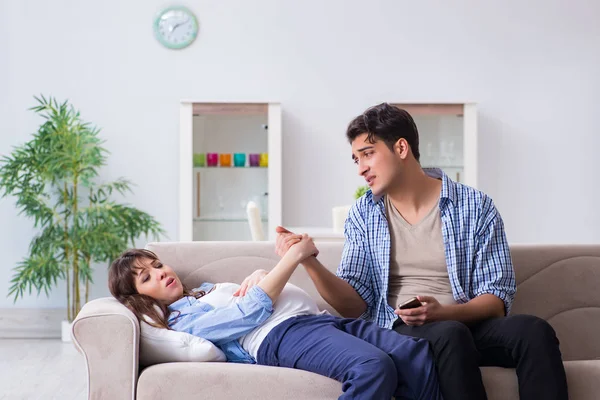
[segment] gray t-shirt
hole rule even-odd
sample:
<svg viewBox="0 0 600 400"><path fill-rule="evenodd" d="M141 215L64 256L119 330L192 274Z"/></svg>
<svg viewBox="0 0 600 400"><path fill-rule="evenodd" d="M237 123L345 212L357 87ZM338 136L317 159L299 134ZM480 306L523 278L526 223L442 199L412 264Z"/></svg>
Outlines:
<svg viewBox="0 0 600 400"><path fill-rule="evenodd" d="M390 266L388 300L389 305L394 308L403 302L414 296L433 296L442 304L456 304L453 296L447 268L442 232L442 224L438 202L425 217L414 225L409 224L392 204L390 199L386 195L385 202L391 241Z"/></svg>

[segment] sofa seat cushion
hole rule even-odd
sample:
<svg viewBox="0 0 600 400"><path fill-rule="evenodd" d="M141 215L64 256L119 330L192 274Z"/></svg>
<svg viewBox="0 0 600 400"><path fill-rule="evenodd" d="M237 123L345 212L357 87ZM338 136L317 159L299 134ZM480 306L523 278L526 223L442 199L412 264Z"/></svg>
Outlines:
<svg viewBox="0 0 600 400"><path fill-rule="evenodd" d="M270 367L253 364L221 363L180 362L154 365L143 370L138 380L137 393L137 398L147 400L170 399L192 399L197 398L216 399L337 399L341 391L341 383L320 375L304 371L280 367Z"/></svg>
<svg viewBox="0 0 600 400"><path fill-rule="evenodd" d="M569 398L582 400L585 399L597 399L595 397L600 390L600 360L579 360L577 361L566 361L564 363L568 384ZM481 367L482 376L488 397L488 400L518 400L518 380L514 369L509 369L497 367Z"/></svg>
<svg viewBox="0 0 600 400"><path fill-rule="evenodd" d="M224 363L206 363L190 362L188 363L170 363L155 365L143 370L139 378L137 389L137 399L151 400L181 398L199 398L199 393L204 398L225 398L248 399L262 398L285 399L337 399L341 393L341 384L334 380L309 372L286 368L244 364ZM587 399L593 400L600 389L600 360L565 361L565 367L569 384L569 398L582 400ZM518 384L515 370L496 367L481 367L482 375L489 400L518 400Z"/></svg>

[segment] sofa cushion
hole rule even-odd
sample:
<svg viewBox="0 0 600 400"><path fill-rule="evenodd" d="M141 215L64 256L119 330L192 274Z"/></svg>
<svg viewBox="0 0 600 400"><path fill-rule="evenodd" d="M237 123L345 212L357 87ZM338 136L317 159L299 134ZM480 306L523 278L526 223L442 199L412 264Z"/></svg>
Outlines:
<svg viewBox="0 0 600 400"><path fill-rule="evenodd" d="M311 372L281 367L274 367L251 364L225 363L170 363L151 366L140 373L137 389L137 399L152 400L165 399L275 399L279 400L294 399L312 400L337 399L341 392L341 384L334 380Z"/></svg>
<svg viewBox="0 0 600 400"><path fill-rule="evenodd" d="M148 366L160 363L198 361L196 362L226 361L226 357L222 351L209 341L193 335L184 332L180 332L154 327L145 322L140 321L140 353L139 357L141 366Z"/></svg>
<svg viewBox="0 0 600 400"><path fill-rule="evenodd" d="M568 383L568 388L569 398L574 399L595 399L600 379L600 360L588 360L584 361L565 361L564 365ZM514 369L509 369L497 367L481 367L482 376L488 398L488 400L512 400L519 399L518 388L518 380Z"/></svg>
<svg viewBox="0 0 600 400"><path fill-rule="evenodd" d="M200 392L205 398L236 398L311 399L337 399L341 393L341 383L314 373L286 368L244 364L226 363L170 363L153 366L144 370L140 376L137 389L137 398L148 400L197 397ZM564 363L569 385L569 399L591 399L595 397L600 379L600 359L589 361L568 361ZM514 369L494 367L481 367L483 380L489 400L518 400L518 381Z"/></svg>

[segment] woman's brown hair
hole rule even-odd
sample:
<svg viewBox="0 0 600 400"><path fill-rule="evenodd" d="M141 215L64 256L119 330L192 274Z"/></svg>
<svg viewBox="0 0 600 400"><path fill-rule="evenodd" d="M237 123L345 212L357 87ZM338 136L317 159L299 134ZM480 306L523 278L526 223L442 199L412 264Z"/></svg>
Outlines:
<svg viewBox="0 0 600 400"><path fill-rule="evenodd" d="M139 321L147 321L150 325L160 328L171 329L168 324L168 320L170 312L166 305L149 296L138 293L135 285L135 281L134 277L137 270L141 268L139 261L141 259L147 259L151 261L159 261L157 255L151 251L144 249L129 249L123 253L116 259L112 263L109 269L108 280L109 290L113 296L135 314ZM191 291L184 286L183 291L184 296L202 297L205 293L202 291ZM150 320L146 319L146 315Z"/></svg>

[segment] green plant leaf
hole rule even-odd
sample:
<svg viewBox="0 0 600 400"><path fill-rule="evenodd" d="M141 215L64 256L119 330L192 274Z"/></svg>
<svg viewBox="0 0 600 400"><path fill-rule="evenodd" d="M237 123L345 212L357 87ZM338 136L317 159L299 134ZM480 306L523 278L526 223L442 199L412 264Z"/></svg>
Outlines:
<svg viewBox="0 0 600 400"><path fill-rule="evenodd" d="M359 186L355 192L354 196L356 200L357 199L358 199L368 192L369 188L368 184L363 186Z"/></svg>

